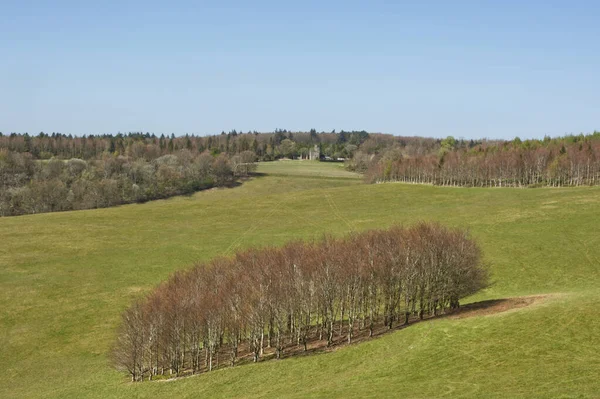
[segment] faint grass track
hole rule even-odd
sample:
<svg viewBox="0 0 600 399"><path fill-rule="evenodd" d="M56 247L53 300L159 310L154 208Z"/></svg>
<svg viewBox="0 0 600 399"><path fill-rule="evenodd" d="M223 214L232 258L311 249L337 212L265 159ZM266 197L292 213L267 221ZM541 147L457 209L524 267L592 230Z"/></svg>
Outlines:
<svg viewBox="0 0 600 399"><path fill-rule="evenodd" d="M333 200L331 194L325 191L324 196L327 201L335 216L347 225L350 231L355 231L355 228L351 222L345 217L343 215Z"/></svg>
<svg viewBox="0 0 600 399"><path fill-rule="evenodd" d="M584 255L591 266L600 267L600 260L594 255L590 253L589 247L586 242L582 239L577 239L572 237L572 234L568 234L563 231L563 236L574 246L580 246L583 250Z"/></svg>
<svg viewBox="0 0 600 399"><path fill-rule="evenodd" d="M257 230L261 223L257 222L253 222L250 227L236 238L229 246L224 252L224 254L230 254L237 248L241 245L245 237L249 234ZM281 206L282 201L278 201L272 208L266 216L261 216L260 220L268 220L276 211L280 209L280 204Z"/></svg>
<svg viewBox="0 0 600 399"><path fill-rule="evenodd" d="M295 211L288 206L283 205L283 201L279 201L267 215L266 217L261 217L261 220L268 220L277 210L281 211L282 210L286 211L286 215L291 215L297 220L302 223L308 224L314 227L318 230L322 230L322 227L318 225L307 217L300 214L299 212ZM249 228L240 235L234 239L234 240L222 254L233 254L234 251L241 246L243 242L245 237L254 232L260 227L261 223L255 221L250 228Z"/></svg>

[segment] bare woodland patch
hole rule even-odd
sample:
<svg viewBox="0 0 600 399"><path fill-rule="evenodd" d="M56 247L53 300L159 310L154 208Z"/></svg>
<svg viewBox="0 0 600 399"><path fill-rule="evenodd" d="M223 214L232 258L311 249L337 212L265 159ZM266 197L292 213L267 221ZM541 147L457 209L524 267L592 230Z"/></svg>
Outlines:
<svg viewBox="0 0 600 399"><path fill-rule="evenodd" d="M479 247L463 230L447 228L435 223L421 223L409 228L397 227L360 233L341 239L327 237L317 242L292 242L281 248L248 249L229 258L223 257L196 266L190 270L179 272L144 299L137 302L123 314L123 320L112 354L115 366L129 374L132 381L195 374L224 366L309 353L369 338L395 327L460 309L459 300L476 292L487 284L487 273L481 264Z"/></svg>
<svg viewBox="0 0 600 399"><path fill-rule="evenodd" d="M559 140L529 141L524 143L519 140L511 142L486 143L470 148L455 148L455 143L442 143L442 147L438 154L430 153L408 157L397 151L389 150L377 162L370 162L365 179L369 182L398 182L467 187L537 187L590 186L600 184L600 133L587 136L569 136ZM360 154L356 153L354 163L360 158Z"/></svg>

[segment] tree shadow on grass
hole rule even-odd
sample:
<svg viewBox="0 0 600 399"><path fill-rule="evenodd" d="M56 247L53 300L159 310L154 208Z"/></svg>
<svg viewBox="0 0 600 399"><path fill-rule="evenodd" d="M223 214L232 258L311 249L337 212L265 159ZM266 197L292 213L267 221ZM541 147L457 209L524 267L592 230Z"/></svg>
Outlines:
<svg viewBox="0 0 600 399"><path fill-rule="evenodd" d="M408 324L404 324L404 315L399 323L397 320L391 329L383 324L382 319L373 327L372 337L367 327L353 329L353 334L350 345L347 339L348 326L345 320L340 326L339 322L334 325L334 337L331 345L327 347L327 339L318 339L318 331L314 326L308 338L306 351L302 343L298 344L296 340L286 336L282 353L279 360L296 357L301 357L330 352L346 346L368 341L385 335L391 332L398 331L422 323L445 318L458 319L470 317L491 315L528 306L544 298L546 295L496 299L488 300L466 304L438 315L427 316L422 319L411 313ZM239 355L236 361L235 367L253 363L253 356L246 342L239 346ZM213 369L230 368L230 351L226 348L222 348L218 354L218 366ZM267 347L259 360L260 363L271 360L276 360L276 352L274 347ZM189 376L192 373L185 373L178 378ZM203 370L200 374L207 373Z"/></svg>
<svg viewBox="0 0 600 399"><path fill-rule="evenodd" d="M387 326L384 326L381 321L374 327L372 336L371 337L368 328L359 329L355 329L353 335L350 346L352 345L370 340L384 335L388 333L404 329L420 323L447 318L457 319L495 314L528 306L544 297L545 296L532 296L528 297L507 298L487 300L478 302L470 303L453 310L448 310L444 313L436 315L427 316L422 319L412 314L409 318L409 323L405 325L403 317L400 323L396 322L391 329ZM347 325L344 325L342 336L338 333L340 326L338 322L334 328L335 333L332 345L328 347L326 340L318 340L315 335L310 342L306 351L304 351L303 345L289 345L285 347L281 359L299 356L311 355L317 353L325 353L348 345L347 336ZM275 353L271 354L265 354L263 361L275 358Z"/></svg>

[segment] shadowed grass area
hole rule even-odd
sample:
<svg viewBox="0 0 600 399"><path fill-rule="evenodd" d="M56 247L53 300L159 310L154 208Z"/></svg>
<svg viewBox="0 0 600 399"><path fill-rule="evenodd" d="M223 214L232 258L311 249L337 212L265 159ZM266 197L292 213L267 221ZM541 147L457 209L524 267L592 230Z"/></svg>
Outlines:
<svg viewBox="0 0 600 399"><path fill-rule="evenodd" d="M0 363L4 365L0 397L237 397L332 397L379 397L383 396L434 397L592 397L600 391L599 333L600 279L600 188L540 189L467 189L395 184L363 185L359 177L343 170L339 164L288 161L259 164L261 175L233 189L213 189L190 196L106 209L36 215L0 219ZM233 252L240 247L283 243L294 238L310 239L326 233L340 234L419 220L437 220L449 225L469 228L481 246L492 271L493 285L471 301L550 293L562 293L534 305L502 313L461 319L443 318L389 334L377 339L323 354L243 366L176 381L132 384L111 368L106 355L123 309L173 272L190 266L195 261Z"/></svg>

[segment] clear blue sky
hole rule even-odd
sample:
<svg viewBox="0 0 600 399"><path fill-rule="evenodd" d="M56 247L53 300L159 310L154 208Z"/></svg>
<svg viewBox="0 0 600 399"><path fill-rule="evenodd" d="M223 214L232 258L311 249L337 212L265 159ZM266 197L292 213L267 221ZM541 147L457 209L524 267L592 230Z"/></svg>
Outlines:
<svg viewBox="0 0 600 399"><path fill-rule="evenodd" d="M386 1L252 1L26 1L0 0L0 132L59 132L76 134L138 131L208 134L231 129L269 131L278 128L301 130L361 129L406 135L507 138L525 138L600 130L600 1Z"/></svg>

